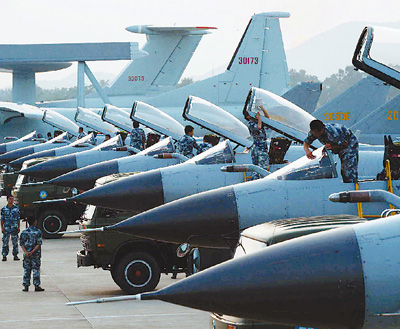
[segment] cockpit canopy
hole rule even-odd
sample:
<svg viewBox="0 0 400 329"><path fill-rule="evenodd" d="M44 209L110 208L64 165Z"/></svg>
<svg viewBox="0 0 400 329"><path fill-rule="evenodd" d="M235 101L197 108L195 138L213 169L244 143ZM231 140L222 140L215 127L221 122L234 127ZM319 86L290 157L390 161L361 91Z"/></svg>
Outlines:
<svg viewBox="0 0 400 329"><path fill-rule="evenodd" d="M139 153L138 154L138 155L142 155L153 156L158 154L167 153L173 153L175 152L175 148L173 142L172 137L168 137L147 148Z"/></svg>
<svg viewBox="0 0 400 329"><path fill-rule="evenodd" d="M71 135L76 137L78 135L78 131L79 127L72 121L66 117L54 111L50 110L46 109L48 110L45 110L43 116L42 121L56 128L69 133Z"/></svg>
<svg viewBox="0 0 400 329"><path fill-rule="evenodd" d="M119 131L114 126L102 120L101 116L87 109L81 108L83 107L78 107L75 116L75 121L95 131L105 134L115 135Z"/></svg>
<svg viewBox="0 0 400 329"><path fill-rule="evenodd" d="M130 116L131 120L135 120L142 124L159 133L163 135L170 136L174 139L177 140L182 137L185 133L184 128L180 123L167 114L152 106L140 101L135 101L133 105L132 111Z"/></svg>
<svg viewBox="0 0 400 329"><path fill-rule="evenodd" d="M102 119L107 122L123 130L130 132L132 129L132 122L127 111L112 105L107 104L104 107L102 115Z"/></svg>
<svg viewBox="0 0 400 329"><path fill-rule="evenodd" d="M311 180L329 178L334 178L338 177L335 164L333 160L330 152L325 149L325 146L313 151L313 155L315 155L315 159L309 159L305 156L270 174L264 179L291 180Z"/></svg>
<svg viewBox="0 0 400 329"><path fill-rule="evenodd" d="M198 155L188 161L196 164L197 165L225 164L231 163L235 163L235 157L232 148L231 143L227 140L226 140Z"/></svg>
<svg viewBox="0 0 400 329"><path fill-rule="evenodd" d="M355 49L352 62L355 67L395 87L400 88L400 71L394 67L400 63L398 62L400 51L400 30L384 27L368 26L363 29Z"/></svg>
<svg viewBox="0 0 400 329"><path fill-rule="evenodd" d="M261 88L252 87L249 93L243 110L244 114L248 113L249 116L255 118L258 110L257 106L262 105L268 113L270 117L269 119L265 117L260 110L262 122L271 129L293 140L301 142L305 139L309 130L309 123L316 118L296 105L277 95Z"/></svg>
<svg viewBox="0 0 400 329"><path fill-rule="evenodd" d="M114 148L122 147L123 145L121 135L118 135L108 140L93 148L92 150L108 151Z"/></svg>
<svg viewBox="0 0 400 329"><path fill-rule="evenodd" d="M184 109L183 114L184 118L193 122L204 128L214 132L218 135L222 136L242 146L249 147L252 145L251 137L247 126L235 117L221 108L212 103L198 97L193 96L189 96Z"/></svg>

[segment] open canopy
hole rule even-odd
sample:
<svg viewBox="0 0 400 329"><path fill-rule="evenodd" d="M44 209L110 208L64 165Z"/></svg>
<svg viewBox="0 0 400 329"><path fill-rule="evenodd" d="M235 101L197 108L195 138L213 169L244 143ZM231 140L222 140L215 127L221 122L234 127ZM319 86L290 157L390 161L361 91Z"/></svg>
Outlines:
<svg viewBox="0 0 400 329"><path fill-rule="evenodd" d="M183 114L184 118L191 121L204 128L214 132L218 135L222 136L238 144L249 148L252 144L252 142L248 127L235 117L218 106L201 98L193 96L189 96L184 109Z"/></svg>
<svg viewBox="0 0 400 329"><path fill-rule="evenodd" d="M81 108L83 107L78 107L75 117L75 121L93 130L101 133L105 135L106 134L115 135L119 130L113 125L102 120L101 116L87 109Z"/></svg>
<svg viewBox="0 0 400 329"><path fill-rule="evenodd" d="M70 135L77 136L79 127L72 121L66 117L52 110L47 109L46 111L45 109L43 116L42 121L58 129L69 133Z"/></svg>
<svg viewBox="0 0 400 329"><path fill-rule="evenodd" d="M130 118L129 113L128 111L109 104L108 104L104 106L104 107L102 115L102 119L107 122L119 128L128 132L132 131L132 121Z"/></svg>
<svg viewBox="0 0 400 329"><path fill-rule="evenodd" d="M184 135L184 127L177 121L167 114L152 106L140 101L135 101L131 113L130 118L159 133L163 135L170 136L174 139L177 140Z"/></svg>
<svg viewBox="0 0 400 329"><path fill-rule="evenodd" d="M355 67L397 88L400 88L400 74L399 70L395 68L395 64L399 65L400 43L400 30L384 27L368 26L363 29L355 49L352 62Z"/></svg>
<svg viewBox="0 0 400 329"><path fill-rule="evenodd" d="M295 141L303 142L307 135L309 130L309 123L316 118L307 112L289 101L271 92L259 88L253 87L249 93L244 107L244 111L254 118L256 117L257 109L256 103L261 104L269 114L270 118L265 117L260 110L262 122L269 128Z"/></svg>

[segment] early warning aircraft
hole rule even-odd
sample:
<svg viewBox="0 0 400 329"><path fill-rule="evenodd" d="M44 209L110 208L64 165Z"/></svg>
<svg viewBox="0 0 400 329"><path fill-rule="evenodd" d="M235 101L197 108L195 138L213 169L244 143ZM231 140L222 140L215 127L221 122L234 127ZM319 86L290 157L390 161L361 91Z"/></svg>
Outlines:
<svg viewBox="0 0 400 329"><path fill-rule="evenodd" d="M288 13L273 12L253 15L226 71L221 74L172 91L166 92L157 96L151 97L152 83L158 83L158 79L166 79L167 74L156 71L150 76L140 69L133 75L133 81L124 81L132 76L124 74L120 81L129 86L120 90L130 89L127 97L118 96L118 83L115 83L115 98L111 97L112 104L121 107L130 108L135 100L145 99L147 103L161 109L177 120L182 121L181 112L186 100L189 95L196 95L224 107L228 105L235 115L241 116L241 111L246 94L251 86L257 86L282 94L290 89L289 77L285 54L279 22L279 18L290 17ZM24 120L25 112L23 108L18 111L14 110L7 115L8 120L4 120L0 131L0 135L7 136L12 135L17 125L24 134L36 129L41 134L47 134L48 127L44 127L40 124L36 126L39 121L32 120L28 122ZM65 108L61 101L58 112L72 119L76 108ZM177 67L167 61L165 73L172 74L175 80ZM130 95L133 83L140 92L136 95ZM146 86L145 90L149 90L149 94L142 93L141 85ZM101 101L97 106L102 108L105 102ZM162 39L161 35L155 35L156 40ZM86 107L91 107L89 98ZM146 68L153 66L150 61ZM47 105L54 107L55 103ZM37 114L41 111L36 109Z"/></svg>

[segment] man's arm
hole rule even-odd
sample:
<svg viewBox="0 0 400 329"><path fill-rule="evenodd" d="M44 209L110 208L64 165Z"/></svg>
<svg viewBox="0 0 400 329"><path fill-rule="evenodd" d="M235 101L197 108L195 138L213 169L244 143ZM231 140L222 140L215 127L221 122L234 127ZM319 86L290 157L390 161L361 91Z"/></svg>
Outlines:
<svg viewBox="0 0 400 329"><path fill-rule="evenodd" d="M316 158L315 157L312 153L309 148L310 146L308 143L304 142L303 144L303 148L306 154L307 158L312 159Z"/></svg>
<svg viewBox="0 0 400 329"><path fill-rule="evenodd" d="M4 224L4 220L1 220L1 227L2 233L5 233Z"/></svg>
<svg viewBox="0 0 400 329"><path fill-rule="evenodd" d="M265 117L270 118L269 114L268 113L263 105L260 105L259 107L263 112Z"/></svg>

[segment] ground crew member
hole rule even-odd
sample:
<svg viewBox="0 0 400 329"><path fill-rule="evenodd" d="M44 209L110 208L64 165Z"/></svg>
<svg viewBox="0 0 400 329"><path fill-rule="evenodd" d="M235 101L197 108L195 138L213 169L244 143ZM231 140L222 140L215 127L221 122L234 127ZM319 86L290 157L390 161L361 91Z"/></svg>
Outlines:
<svg viewBox="0 0 400 329"><path fill-rule="evenodd" d="M51 140L53 138L50 131L49 133L48 131L47 136L47 140Z"/></svg>
<svg viewBox="0 0 400 329"><path fill-rule="evenodd" d="M268 171L269 161L268 151L267 136L267 128L263 126L261 119L261 115L259 110L256 115L256 119L252 118L247 112L244 113L245 117L248 122L247 125L250 133L253 138L253 144L251 147L251 151L252 163ZM261 98L257 98L255 104L256 108L263 111L265 117L270 118L270 117L263 105L263 102ZM256 179L260 178L259 174L253 172L252 177Z"/></svg>
<svg viewBox="0 0 400 329"><path fill-rule="evenodd" d="M146 141L146 137L143 129L141 128L139 128L139 122L135 121L133 121L133 128L131 132L130 141L130 146L131 146L139 150L144 150Z"/></svg>
<svg viewBox="0 0 400 329"><path fill-rule="evenodd" d="M206 136L203 137L203 142L198 145L197 155L198 154L199 154L211 148L212 148L213 145L210 143L206 141Z"/></svg>
<svg viewBox="0 0 400 329"><path fill-rule="evenodd" d="M87 134L84 132L83 127L79 127L78 131L79 135L78 133L77 139L79 139L85 137Z"/></svg>
<svg viewBox="0 0 400 329"><path fill-rule="evenodd" d="M7 205L1 209L1 227L3 235L2 240L3 244L2 249L2 261L7 261L7 256L9 252L9 244L10 236L12 241L13 249L12 253L15 260L20 260L18 257L18 234L20 230L20 214L19 207L14 204L14 197L10 195L7 198Z"/></svg>
<svg viewBox="0 0 400 329"><path fill-rule="evenodd" d="M310 146L315 139L318 139L321 143L325 145L326 149L332 150L333 153L338 154L341 161L341 174L344 182L346 183L357 182L358 178L358 140L351 130L342 125L333 123L328 123L324 124L321 120L313 120L310 124L310 131L304 142L303 146L307 156L310 160L316 158L309 149Z"/></svg>
<svg viewBox="0 0 400 329"><path fill-rule="evenodd" d="M186 127L185 125L185 135L181 137L178 141L178 152L182 154L188 158L192 158L194 156L193 152L193 148L199 149L199 146L193 136L194 134L194 129L191 125L187 125Z"/></svg>
<svg viewBox="0 0 400 329"><path fill-rule="evenodd" d="M23 285L24 286L23 291L26 292L29 290L31 274L33 270L33 283L35 287L35 292L40 292L45 290L40 285L40 275L41 255L42 235L40 230L36 226L37 222L34 217L29 217L28 220L29 227L21 233L20 239L20 243L22 248L24 252L23 267L24 268Z"/></svg>

